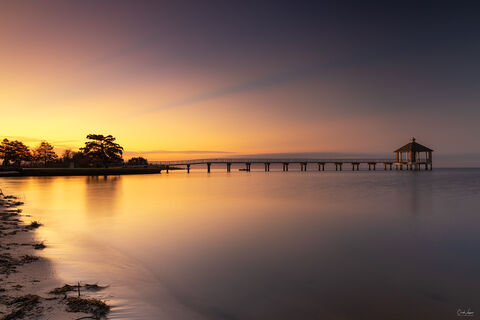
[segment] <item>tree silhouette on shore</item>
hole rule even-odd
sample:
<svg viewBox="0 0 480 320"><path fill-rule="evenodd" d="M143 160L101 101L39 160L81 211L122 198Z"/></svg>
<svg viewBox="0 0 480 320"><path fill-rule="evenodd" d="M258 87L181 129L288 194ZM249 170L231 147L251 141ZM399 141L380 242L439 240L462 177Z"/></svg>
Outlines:
<svg viewBox="0 0 480 320"><path fill-rule="evenodd" d="M20 141L16 140L11 141L5 138L0 145L0 156L3 160L2 166L9 166L12 161L16 167L20 167L22 161L28 161L32 159L31 153L28 147Z"/></svg>
<svg viewBox="0 0 480 320"><path fill-rule="evenodd" d="M90 141L85 142L85 147L79 149L84 153L84 154L93 159L96 159L102 162L103 166L107 167L109 162L122 161L123 149L119 144L114 141L117 139L110 135L105 136L96 134L90 134L86 136Z"/></svg>
<svg viewBox="0 0 480 320"><path fill-rule="evenodd" d="M18 168L23 166L30 167L38 166L41 162L46 168L47 164L54 167L72 166L77 167L88 167L97 166L100 164L107 168L109 164L123 165L123 147L114 141L117 139L110 135L89 134L86 138L90 141L85 142L85 147L79 149L79 152L75 152L70 149L66 149L60 159L54 150L54 146L46 141L42 141L37 147L32 150L22 142L17 140L10 140L6 138L0 141L0 159L2 167L9 167L14 166ZM139 163L145 164L146 160L138 157Z"/></svg>
<svg viewBox="0 0 480 320"><path fill-rule="evenodd" d="M45 163L43 164L46 166L48 162L54 161L54 160L58 158L57 154L54 151L54 147L49 143L45 141L42 141L39 146L35 149L33 155L35 160L41 161Z"/></svg>
<svg viewBox="0 0 480 320"><path fill-rule="evenodd" d="M134 158L130 158L127 162L127 165L148 165L148 160L142 157L132 157Z"/></svg>

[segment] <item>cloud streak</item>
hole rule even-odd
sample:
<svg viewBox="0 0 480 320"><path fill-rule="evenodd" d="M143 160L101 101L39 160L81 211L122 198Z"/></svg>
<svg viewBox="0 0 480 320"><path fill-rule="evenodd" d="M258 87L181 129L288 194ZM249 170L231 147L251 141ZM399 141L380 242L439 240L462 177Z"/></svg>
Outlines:
<svg viewBox="0 0 480 320"><path fill-rule="evenodd" d="M0 135L1 139L5 138L11 140L17 140L21 141L25 143L32 143L45 141L49 142L53 144L63 145L64 144L77 143L81 141L79 140L52 140L37 138L21 136L4 136Z"/></svg>
<svg viewBox="0 0 480 320"><path fill-rule="evenodd" d="M233 154L234 152L225 151L207 150L149 150L147 151L128 151L123 154L127 155L148 154Z"/></svg>
<svg viewBox="0 0 480 320"><path fill-rule="evenodd" d="M296 81L321 78L325 78L333 72L349 68L362 66L372 62L377 64L384 59L404 54L411 50L423 50L419 48L400 51L396 47L392 47L382 51L361 53L359 54L325 61L325 63L305 65L296 69L288 70L249 81L207 92L169 103L147 109L142 112L136 112L137 115L159 111L174 108L188 106L201 102L212 100L227 96L254 91L265 88L273 87L291 83Z"/></svg>
<svg viewBox="0 0 480 320"><path fill-rule="evenodd" d="M253 91L259 89L271 87L294 81L306 77L315 73L315 68L306 68L298 70L285 72L246 82L212 91L180 100L167 104L151 108L144 111L146 113L178 107L186 106L200 102L217 99L222 97L240 93Z"/></svg>

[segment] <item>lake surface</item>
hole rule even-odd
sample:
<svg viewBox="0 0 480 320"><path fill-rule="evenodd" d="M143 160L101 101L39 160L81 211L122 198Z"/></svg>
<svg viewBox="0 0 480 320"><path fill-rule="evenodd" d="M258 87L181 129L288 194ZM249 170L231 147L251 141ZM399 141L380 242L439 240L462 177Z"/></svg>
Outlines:
<svg viewBox="0 0 480 320"><path fill-rule="evenodd" d="M52 260L58 277L65 282L96 282L110 285L104 293L115 306L111 315L114 319L457 319L457 310L470 310L480 316L480 169L437 169L431 172L382 171L302 172L201 172L109 177L56 177L0 178L0 187L5 193L19 195L26 203L23 211L44 224L38 234L39 240L46 240L47 248L41 253Z"/></svg>

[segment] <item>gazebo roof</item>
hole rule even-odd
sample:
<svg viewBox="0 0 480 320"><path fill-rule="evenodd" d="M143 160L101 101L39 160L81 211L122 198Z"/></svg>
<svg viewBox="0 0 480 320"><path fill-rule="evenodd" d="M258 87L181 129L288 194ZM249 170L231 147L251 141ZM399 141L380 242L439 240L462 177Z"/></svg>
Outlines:
<svg viewBox="0 0 480 320"><path fill-rule="evenodd" d="M433 150L420 144L416 142L414 137L413 136L409 143L394 151L395 152L432 152Z"/></svg>

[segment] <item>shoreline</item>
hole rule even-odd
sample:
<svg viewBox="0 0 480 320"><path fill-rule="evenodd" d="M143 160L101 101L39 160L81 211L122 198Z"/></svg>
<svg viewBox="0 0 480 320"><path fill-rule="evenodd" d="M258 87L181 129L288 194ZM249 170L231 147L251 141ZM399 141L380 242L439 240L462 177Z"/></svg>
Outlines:
<svg viewBox="0 0 480 320"><path fill-rule="evenodd" d="M23 214L19 207L24 204L13 196L4 196L0 189L0 320L29 319L59 319L72 320L81 318L86 319L104 319L111 308L100 300L89 298L88 291L100 291L102 287L86 284L80 285L64 285L56 278L51 261L37 253L47 247L44 243L36 241L35 229L40 228L41 224L35 221L27 225L22 217L28 216Z"/></svg>
<svg viewBox="0 0 480 320"><path fill-rule="evenodd" d="M21 169L5 171L0 171L0 177L17 177L40 176L93 176L97 175L101 176L108 175L121 175L144 174L161 174L161 168L21 168Z"/></svg>

